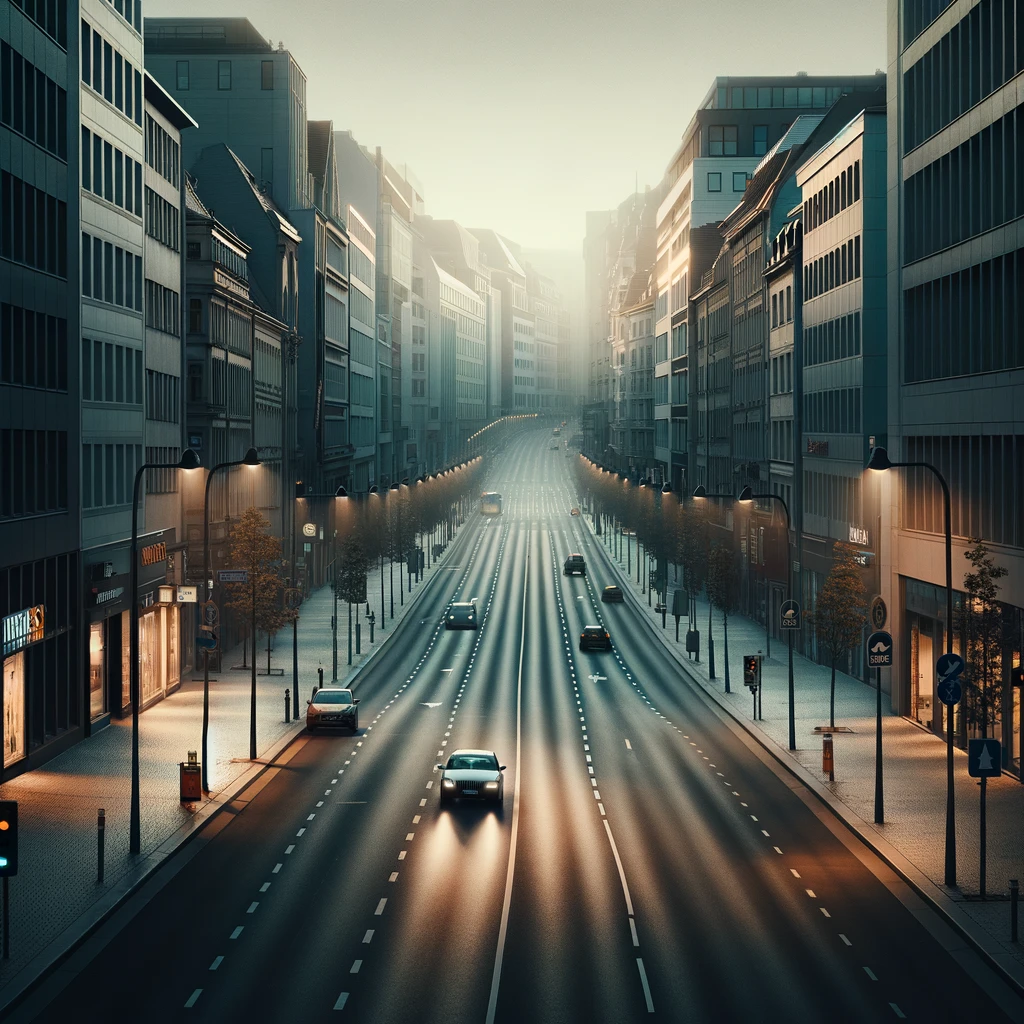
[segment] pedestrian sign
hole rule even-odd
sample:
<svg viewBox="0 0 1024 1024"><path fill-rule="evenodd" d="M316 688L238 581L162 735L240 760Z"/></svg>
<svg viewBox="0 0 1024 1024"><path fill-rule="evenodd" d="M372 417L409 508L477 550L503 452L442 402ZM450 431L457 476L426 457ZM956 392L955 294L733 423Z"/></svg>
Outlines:
<svg viewBox="0 0 1024 1024"><path fill-rule="evenodd" d="M783 630L800 628L800 605L798 601L794 600L786 600L781 607L781 627Z"/></svg>
<svg viewBox="0 0 1024 1024"><path fill-rule="evenodd" d="M976 778L989 778L1001 775L1001 745L999 741L991 739L969 739L968 744L968 767L970 776Z"/></svg>
<svg viewBox="0 0 1024 1024"><path fill-rule="evenodd" d="M891 667L893 663L893 643L891 634L883 630L877 630L870 635L867 642L868 656L868 667L873 668Z"/></svg>

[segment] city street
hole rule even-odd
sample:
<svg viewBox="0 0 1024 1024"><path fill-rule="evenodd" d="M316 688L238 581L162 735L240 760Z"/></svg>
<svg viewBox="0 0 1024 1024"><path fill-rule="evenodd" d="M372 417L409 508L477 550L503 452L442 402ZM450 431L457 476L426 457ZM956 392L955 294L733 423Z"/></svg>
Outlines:
<svg viewBox="0 0 1024 1024"><path fill-rule="evenodd" d="M936 938L924 903L678 671L630 604L602 605L599 542L570 511L576 504L567 451L550 449L550 429L528 430L491 464L485 485L505 499L501 517L473 515L386 649L356 678L360 732L304 734L230 804L59 971L10 1016L10 1021L285 1021L450 1022L727 1021L1021 1020L1022 1002L979 961L970 975ZM504 806L438 805L439 761L465 747L494 750L505 769ZM445 630L442 617L450 601L478 601L478 630ZM580 652L579 632L587 624L603 625L614 643L611 651ZM571 551L587 557L587 576L564 576L561 565Z"/></svg>

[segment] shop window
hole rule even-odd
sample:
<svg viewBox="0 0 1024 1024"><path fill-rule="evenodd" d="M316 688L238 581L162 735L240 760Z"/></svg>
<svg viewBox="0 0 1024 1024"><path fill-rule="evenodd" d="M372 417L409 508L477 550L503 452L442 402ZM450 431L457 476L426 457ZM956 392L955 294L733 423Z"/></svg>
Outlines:
<svg viewBox="0 0 1024 1024"><path fill-rule="evenodd" d="M95 719L104 713L106 709L105 685L106 679L106 661L104 635L105 622L94 622L90 627L89 649L90 685L90 710L91 718Z"/></svg>
<svg viewBox="0 0 1024 1024"><path fill-rule="evenodd" d="M4 659L3 664L3 764L5 768L24 758L27 752L26 744L25 693L24 651L20 651Z"/></svg>

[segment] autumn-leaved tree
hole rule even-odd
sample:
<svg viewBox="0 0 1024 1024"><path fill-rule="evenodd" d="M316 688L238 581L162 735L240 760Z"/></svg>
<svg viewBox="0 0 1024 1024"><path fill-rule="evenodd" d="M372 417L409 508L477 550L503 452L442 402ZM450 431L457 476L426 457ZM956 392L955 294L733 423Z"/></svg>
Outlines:
<svg viewBox="0 0 1024 1024"><path fill-rule="evenodd" d="M964 684L962 726L965 738L968 725L979 728L983 738L989 736L989 729L995 726L998 720L999 692L1002 685L1002 649L1004 637L1003 607L997 599L999 588L997 582L1008 574L1008 570L995 564L987 547L980 538L971 538L971 547L964 553L974 570L964 575L965 598L958 612L956 625L961 639L961 649L966 665L962 678Z"/></svg>
<svg viewBox="0 0 1024 1024"><path fill-rule="evenodd" d="M838 541L832 547L833 565L817 598L815 610L808 615L818 640L829 655L831 670L830 709L830 728L835 728L835 683L837 662L853 649L861 644L865 619L865 587L860 566L856 560L857 549Z"/></svg>
<svg viewBox="0 0 1024 1024"><path fill-rule="evenodd" d="M270 523L257 508L251 507L244 512L233 529L231 539L231 568L247 571L246 583L227 584L228 606L238 611L247 623L251 638L253 653L251 673L250 758L256 759L256 663L255 650L256 632L262 629L268 636L267 665L270 673L270 638L298 613L284 607L285 570L281 560L282 540L269 534Z"/></svg>
<svg viewBox="0 0 1024 1024"><path fill-rule="evenodd" d="M734 614L737 610L739 602L739 572L735 551L729 546L719 543L714 545L710 551L706 584L710 603L719 608L723 616L723 641L725 672L725 692L730 692L730 675L727 624L729 614Z"/></svg>

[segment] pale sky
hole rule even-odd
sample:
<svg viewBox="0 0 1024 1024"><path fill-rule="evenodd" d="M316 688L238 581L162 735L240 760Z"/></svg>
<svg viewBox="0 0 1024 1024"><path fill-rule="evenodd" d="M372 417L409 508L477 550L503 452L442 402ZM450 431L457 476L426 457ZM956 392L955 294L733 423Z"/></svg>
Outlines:
<svg viewBox="0 0 1024 1024"><path fill-rule="evenodd" d="M422 184L428 213L472 226L490 226L528 247L581 250L585 211L615 207L638 185L657 184L691 116L716 75L789 74L869 74L885 66L885 0L500 0L157 0L145 0L149 16L247 16L264 38L283 42L307 75L310 119L330 119L371 149L379 144L393 164L406 163Z"/></svg>

